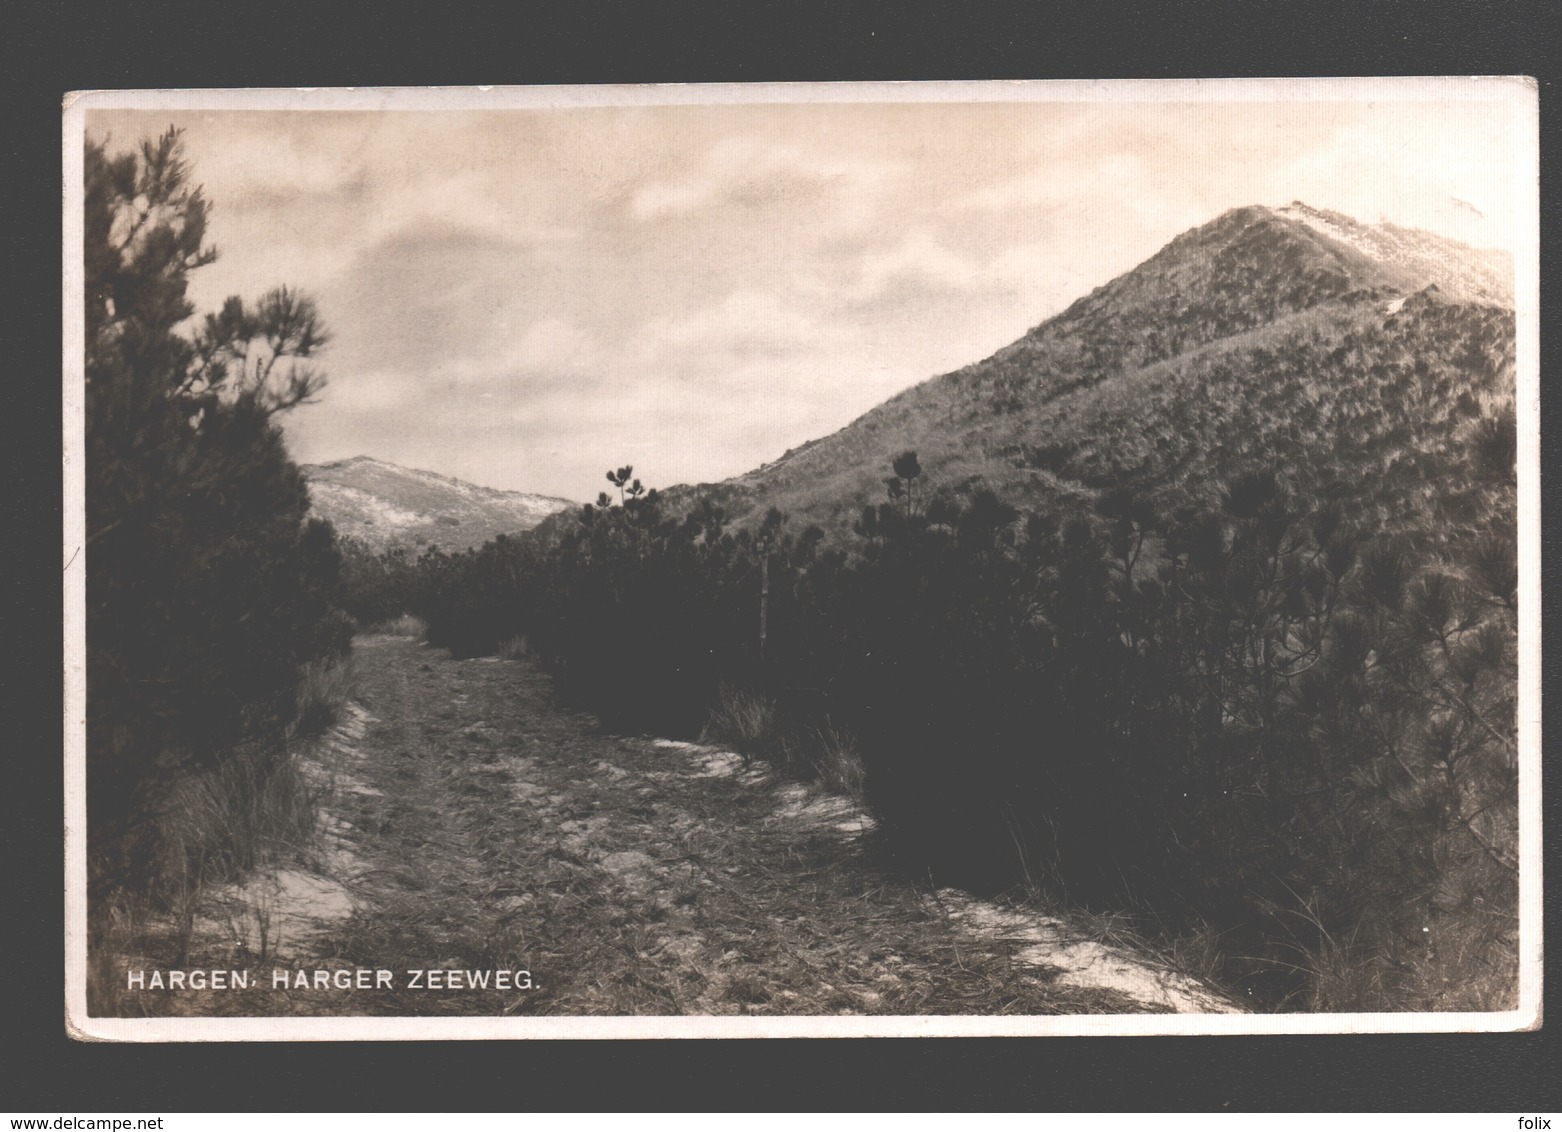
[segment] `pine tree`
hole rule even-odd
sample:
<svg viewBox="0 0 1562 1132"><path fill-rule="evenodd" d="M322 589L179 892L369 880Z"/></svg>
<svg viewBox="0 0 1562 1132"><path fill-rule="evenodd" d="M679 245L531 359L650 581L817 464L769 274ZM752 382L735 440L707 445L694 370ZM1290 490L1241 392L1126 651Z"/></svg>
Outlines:
<svg viewBox="0 0 1562 1132"><path fill-rule="evenodd" d="M283 287L250 306L236 297L188 333L190 275L217 257L206 241L207 201L191 179L179 132L172 130L132 152L112 156L90 140L84 154L85 377L89 843L95 895L146 882L157 847L157 815L174 783L198 768L215 766L240 744L278 735L292 721L299 663L345 647L345 624L333 611L338 561L329 528L305 523L308 496L301 473L288 457L274 417L311 399L324 384L312 361L328 339L312 300Z"/></svg>

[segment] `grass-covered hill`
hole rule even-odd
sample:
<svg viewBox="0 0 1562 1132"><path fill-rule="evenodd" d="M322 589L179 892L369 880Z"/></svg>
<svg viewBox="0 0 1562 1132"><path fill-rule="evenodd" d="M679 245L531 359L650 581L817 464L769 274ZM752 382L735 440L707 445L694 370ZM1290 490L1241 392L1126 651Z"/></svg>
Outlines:
<svg viewBox="0 0 1562 1132"><path fill-rule="evenodd" d="M1480 505L1451 474L1447 459L1486 418L1502 418L1512 397L1514 348L1510 257L1390 225L1373 226L1297 204L1281 209L1242 207L1181 235L1139 267L1097 289L993 356L905 391L831 435L723 484L674 489L670 497L711 495L737 524L755 525L769 506L833 533L845 531L866 504L882 502L891 458L915 449L924 472L917 489L966 497L983 487L1021 508L1067 511L1092 505L1110 487L1129 487L1167 509L1208 499L1220 481L1256 468L1281 470L1301 488L1342 490L1356 509L1374 508L1385 520L1432 502L1455 521Z"/></svg>
<svg viewBox="0 0 1562 1132"><path fill-rule="evenodd" d="M434 546L455 552L478 546L498 536L529 530L553 513L575 506L570 501L546 496L488 488L430 472L406 468L360 455L352 459L302 467L309 484L312 513L332 522L339 534L363 541L373 550Z"/></svg>

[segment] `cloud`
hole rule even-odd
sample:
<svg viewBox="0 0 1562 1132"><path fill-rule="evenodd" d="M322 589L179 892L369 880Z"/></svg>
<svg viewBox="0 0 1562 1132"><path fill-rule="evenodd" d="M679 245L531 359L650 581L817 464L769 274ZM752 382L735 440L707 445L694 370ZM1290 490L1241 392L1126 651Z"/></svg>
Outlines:
<svg viewBox="0 0 1562 1132"><path fill-rule="evenodd" d="M817 318L785 303L774 293L737 290L719 302L686 315L657 320L641 328L642 347L654 354L700 349L717 351L727 354L773 354L793 352L805 344L817 342L821 336L821 327Z"/></svg>
<svg viewBox="0 0 1562 1132"><path fill-rule="evenodd" d="M1473 137L1484 135L1484 145L1511 152L1512 137L1508 122L1476 106L1448 106L1433 121L1416 115L1403 115L1383 121L1370 117L1348 122L1333 132L1329 145L1299 153L1276 172L1295 188L1293 195L1311 204L1318 198L1333 197L1333 207L1368 223L1387 219L1404 226L1426 228L1476 246L1512 247L1517 217L1525 189L1515 177L1511 163L1498 160L1471 161Z"/></svg>
<svg viewBox="0 0 1562 1132"><path fill-rule="evenodd" d="M531 246L448 227L428 225L386 238L357 254L347 269L320 296L322 312L337 332L331 364L341 359L366 368L403 371L426 371L467 357L495 359L526 333L526 328L541 317L536 308L545 289L545 272Z"/></svg>
<svg viewBox="0 0 1562 1132"><path fill-rule="evenodd" d="M970 259L953 251L926 231L909 234L887 250L869 252L857 263L854 277L847 281L843 291L851 300L859 302L873 299L892 289L933 290L953 292L968 291L981 284L981 268Z"/></svg>
<svg viewBox="0 0 1562 1132"><path fill-rule="evenodd" d="M325 120L287 122L270 115L222 115L218 129L216 115L203 115L186 125L186 147L198 182L206 185L213 200L242 208L302 196L328 196L365 183L368 170L362 148ZM115 129L116 141L129 142L130 132ZM125 125L139 132L134 118L127 118Z"/></svg>
<svg viewBox="0 0 1562 1132"><path fill-rule="evenodd" d="M629 198L631 215L642 221L690 216L707 210L729 208L769 210L827 199L834 205L837 222L859 213L863 199L881 192L898 172L894 164L856 158L836 152L812 152L795 144L740 136L723 139L710 148L697 166L675 177L652 181L636 189Z"/></svg>
<svg viewBox="0 0 1562 1132"><path fill-rule="evenodd" d="M596 344L577 326L565 318L547 317L533 322L502 357L500 365L501 369L525 371L579 369L589 368L600 357Z"/></svg>
<svg viewBox="0 0 1562 1132"><path fill-rule="evenodd" d="M431 226L487 235L517 244L564 243L578 238L580 233L571 227L539 217L530 193L495 176L492 169L439 169L404 178L378 198L372 214L361 219L364 234L370 241Z"/></svg>
<svg viewBox="0 0 1562 1132"><path fill-rule="evenodd" d="M950 211L976 210L998 212L1026 209L1068 207L1089 199L1095 190L1103 188L1121 192L1141 186L1146 170L1143 160L1136 154L1119 152L1100 156L1093 160L1083 160L1075 154L1062 158L1050 156L1037 166L1001 180L983 185L954 197L945 207Z"/></svg>
<svg viewBox="0 0 1562 1132"><path fill-rule="evenodd" d="M1058 290L1054 246L1050 241L1001 239L997 233L983 232L964 240L957 228L942 232L927 229L912 231L890 241L864 246L828 271L816 269L798 278L797 293L815 313L820 326L834 331L844 311L859 321L859 330L882 326L895 328L894 333L920 339L931 333L939 320L970 328L973 309L988 305L990 314L1019 310L1031 321L1053 300Z"/></svg>
<svg viewBox="0 0 1562 1132"><path fill-rule="evenodd" d="M383 371L357 371L328 376L326 394L333 409L348 414L372 413L405 408L412 401L416 399L416 391L408 386L402 375Z"/></svg>

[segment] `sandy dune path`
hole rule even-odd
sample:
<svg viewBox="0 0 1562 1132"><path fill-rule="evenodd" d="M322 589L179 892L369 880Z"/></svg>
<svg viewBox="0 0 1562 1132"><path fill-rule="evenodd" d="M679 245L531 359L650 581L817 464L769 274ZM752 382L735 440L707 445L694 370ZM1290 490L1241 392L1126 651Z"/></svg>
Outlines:
<svg viewBox="0 0 1562 1132"><path fill-rule="evenodd" d="M286 874L269 895L275 968L303 970L392 970L395 986L345 990L265 986L227 1000L223 1012L265 1013L406 1015L1056 1014L1231 1010L1209 990L1142 957L1088 938L1054 919L908 881L872 834L872 820L847 800L776 776L729 753L691 744L604 734L592 718L560 707L545 676L527 661L455 660L408 637L364 636L354 646L358 695L325 748L323 773L335 783L324 815L327 850L309 869ZM422 986L407 971L464 971L459 988Z"/></svg>

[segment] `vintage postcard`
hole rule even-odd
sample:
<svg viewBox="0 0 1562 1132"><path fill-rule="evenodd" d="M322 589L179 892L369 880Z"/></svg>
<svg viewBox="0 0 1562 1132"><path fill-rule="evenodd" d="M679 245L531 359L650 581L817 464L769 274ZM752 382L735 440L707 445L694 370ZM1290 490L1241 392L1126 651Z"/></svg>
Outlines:
<svg viewBox="0 0 1562 1132"><path fill-rule="evenodd" d="M64 106L67 1028L81 1040L1031 1035L1516 1030L1539 1025L1541 976L1537 89L1523 77L1379 79L77 92Z"/></svg>

